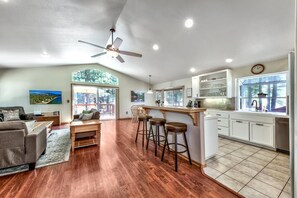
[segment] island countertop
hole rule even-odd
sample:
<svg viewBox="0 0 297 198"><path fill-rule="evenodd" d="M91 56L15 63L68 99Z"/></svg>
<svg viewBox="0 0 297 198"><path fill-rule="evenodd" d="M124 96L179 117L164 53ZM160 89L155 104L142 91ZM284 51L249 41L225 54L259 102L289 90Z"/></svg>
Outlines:
<svg viewBox="0 0 297 198"><path fill-rule="evenodd" d="M168 107L150 106L144 106L142 108L147 112L145 113L149 114L150 110L157 110L161 111L165 119L166 117L166 112L180 113L187 114L192 118L193 122L193 123L196 127L198 124L198 113L202 113L202 112L206 111L206 108L195 108L177 107Z"/></svg>
<svg viewBox="0 0 297 198"><path fill-rule="evenodd" d="M202 112L206 111L206 108L195 108L179 107L167 107L151 106L143 106L144 109L150 109L166 111L174 112L187 113L195 113Z"/></svg>

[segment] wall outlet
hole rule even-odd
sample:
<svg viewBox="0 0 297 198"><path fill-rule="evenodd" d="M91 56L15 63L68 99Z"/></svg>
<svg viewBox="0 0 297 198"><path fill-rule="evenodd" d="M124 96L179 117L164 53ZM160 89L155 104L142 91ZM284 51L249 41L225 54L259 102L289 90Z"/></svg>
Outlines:
<svg viewBox="0 0 297 198"><path fill-rule="evenodd" d="M128 111L126 111L126 115L128 115Z"/></svg>

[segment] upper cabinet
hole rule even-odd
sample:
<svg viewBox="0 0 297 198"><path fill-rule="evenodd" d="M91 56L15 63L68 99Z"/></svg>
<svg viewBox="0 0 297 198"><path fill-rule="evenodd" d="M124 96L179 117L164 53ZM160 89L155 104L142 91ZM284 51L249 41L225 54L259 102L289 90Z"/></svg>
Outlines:
<svg viewBox="0 0 297 198"><path fill-rule="evenodd" d="M192 77L192 83L193 97L204 98L231 98L232 96L232 74L230 69L225 69L227 70L223 70L215 72L205 74Z"/></svg>

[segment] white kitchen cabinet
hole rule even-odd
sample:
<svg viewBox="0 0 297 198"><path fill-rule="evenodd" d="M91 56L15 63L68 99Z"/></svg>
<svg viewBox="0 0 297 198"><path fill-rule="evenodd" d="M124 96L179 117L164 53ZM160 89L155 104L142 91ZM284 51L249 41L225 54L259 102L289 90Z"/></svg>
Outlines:
<svg viewBox="0 0 297 198"><path fill-rule="evenodd" d="M244 140L249 141L249 123L248 121L236 120L231 120L230 123L231 126L230 131L230 137L232 137Z"/></svg>
<svg viewBox="0 0 297 198"><path fill-rule="evenodd" d="M232 74L230 69L225 69L227 70L223 70L215 72L205 74L201 75L198 76L198 97L201 98L231 98L232 96Z"/></svg>
<svg viewBox="0 0 297 198"><path fill-rule="evenodd" d="M193 78L192 76L192 97L194 98L198 98L198 93L199 87L198 89L199 85L199 77L198 76L194 76Z"/></svg>
<svg viewBox="0 0 297 198"><path fill-rule="evenodd" d="M220 135L229 136L229 113L220 111L217 111L209 110L207 113L213 116L219 117L218 118L218 125L217 130L218 128L218 134Z"/></svg>
<svg viewBox="0 0 297 198"><path fill-rule="evenodd" d="M251 122L250 125L250 141L256 143L272 147L275 147L274 132L274 125L272 124L267 124L256 122Z"/></svg>

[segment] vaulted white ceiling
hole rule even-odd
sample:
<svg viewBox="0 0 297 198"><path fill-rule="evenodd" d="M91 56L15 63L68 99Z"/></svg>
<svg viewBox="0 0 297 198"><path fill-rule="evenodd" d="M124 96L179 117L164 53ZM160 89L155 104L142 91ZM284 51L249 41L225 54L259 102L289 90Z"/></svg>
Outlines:
<svg viewBox="0 0 297 198"><path fill-rule="evenodd" d="M148 74L152 74L152 82L155 83L178 79L194 75L188 70L193 67L200 73L206 71L228 67L231 68L285 57L289 50L294 49L294 0L214 0L210 1L196 0L93 0L82 1L78 0L51 1L29 0L24 1L14 0L5 3L0 0L0 66L8 67L57 66L61 65L87 63L99 63L113 69L142 80L148 81ZM93 59L91 55L102 52L101 49L76 42L79 40L84 40L103 46L110 42L110 34L109 29L116 24L115 36L123 39L122 50L138 52L143 54L142 59L123 55L126 63L121 63L107 55ZM184 20L191 17L194 21L194 25L191 29L184 28ZM156 43L161 47L158 51L154 51L151 46ZM233 63L225 63L226 58L234 59ZM49 55L42 55L43 51Z"/></svg>

